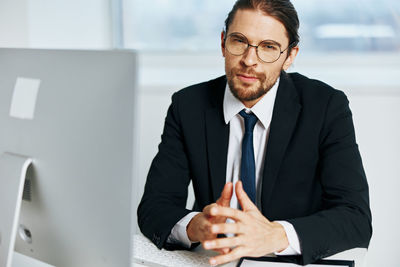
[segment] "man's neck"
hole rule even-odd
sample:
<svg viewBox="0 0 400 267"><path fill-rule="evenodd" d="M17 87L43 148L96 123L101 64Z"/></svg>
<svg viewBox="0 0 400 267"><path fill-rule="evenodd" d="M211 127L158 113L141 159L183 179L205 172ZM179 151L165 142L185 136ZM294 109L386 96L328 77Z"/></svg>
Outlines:
<svg viewBox="0 0 400 267"><path fill-rule="evenodd" d="M251 108L259 102L265 95L265 94L260 97L254 100L248 101L241 100L241 101L244 105L245 107L250 109Z"/></svg>

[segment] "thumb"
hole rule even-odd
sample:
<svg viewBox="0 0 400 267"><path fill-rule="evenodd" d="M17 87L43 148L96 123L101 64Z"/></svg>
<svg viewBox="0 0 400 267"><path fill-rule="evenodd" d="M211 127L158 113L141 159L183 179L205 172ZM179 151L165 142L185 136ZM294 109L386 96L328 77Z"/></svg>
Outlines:
<svg viewBox="0 0 400 267"><path fill-rule="evenodd" d="M231 198L233 193L233 185L231 182L227 182L224 187L220 197L216 202L218 205L226 207L229 207Z"/></svg>
<svg viewBox="0 0 400 267"><path fill-rule="evenodd" d="M242 182L240 181L239 180L236 184L235 189L237 198L241 207L242 207L243 211L254 210L254 209L258 210L256 206L251 200L248 196L246 192L244 191Z"/></svg>

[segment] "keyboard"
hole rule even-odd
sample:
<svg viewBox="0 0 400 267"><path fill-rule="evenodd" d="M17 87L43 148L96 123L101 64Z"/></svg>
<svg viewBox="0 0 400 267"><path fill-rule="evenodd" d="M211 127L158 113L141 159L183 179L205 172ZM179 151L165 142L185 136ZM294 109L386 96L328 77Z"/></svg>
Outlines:
<svg viewBox="0 0 400 267"><path fill-rule="evenodd" d="M160 250L149 240L145 236L138 234L133 236L133 257L134 263L138 263L147 266L163 267L198 266L210 266L208 261L211 255L212 256L217 254L212 251L206 251L200 247L194 251L179 250L175 251L169 251L164 249Z"/></svg>

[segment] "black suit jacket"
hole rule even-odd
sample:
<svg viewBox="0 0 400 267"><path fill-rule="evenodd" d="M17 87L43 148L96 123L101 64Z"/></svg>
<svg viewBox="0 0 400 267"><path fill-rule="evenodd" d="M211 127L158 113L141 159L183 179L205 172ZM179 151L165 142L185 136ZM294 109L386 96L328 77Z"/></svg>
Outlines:
<svg viewBox="0 0 400 267"><path fill-rule="evenodd" d="M270 220L286 220L292 223L299 237L302 254L298 259L300 263L307 264L321 258L355 247L367 247L372 233L368 186L355 137L353 122L347 99L343 92L334 89L319 81L309 79L299 74L282 72L275 102L265 157L262 186L261 209L264 216ZM152 163L147 179L145 191L138 209L138 223L143 234L153 241L157 247L167 247L166 240L175 224L192 210L185 209L189 182L193 182L195 205L193 210L200 211L207 205L216 201L219 197L226 180L226 166L228 146L229 126L224 122L223 109L223 100L226 83L226 76L188 87L174 94L166 117L164 130L158 152Z"/></svg>

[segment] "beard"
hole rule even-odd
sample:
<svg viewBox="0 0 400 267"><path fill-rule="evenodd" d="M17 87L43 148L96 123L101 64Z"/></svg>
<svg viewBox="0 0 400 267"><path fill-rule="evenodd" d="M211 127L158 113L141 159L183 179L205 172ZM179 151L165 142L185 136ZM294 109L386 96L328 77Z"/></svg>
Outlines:
<svg viewBox="0 0 400 267"><path fill-rule="evenodd" d="M238 100L242 101L253 101L258 99L265 95L275 84L280 75L280 71L275 71L268 76L264 73L258 73L253 69L233 68L226 72L227 82L232 93ZM247 83L239 79L237 76L238 73L247 75L258 78L257 82L253 83Z"/></svg>

